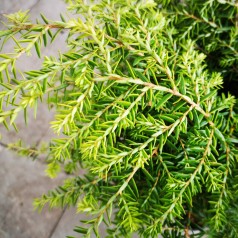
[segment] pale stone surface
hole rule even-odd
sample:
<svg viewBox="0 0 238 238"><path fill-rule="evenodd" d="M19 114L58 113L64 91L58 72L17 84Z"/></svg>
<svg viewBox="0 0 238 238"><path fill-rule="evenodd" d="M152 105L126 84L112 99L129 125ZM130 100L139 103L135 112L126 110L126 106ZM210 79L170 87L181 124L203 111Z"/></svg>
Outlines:
<svg viewBox="0 0 238 238"><path fill-rule="evenodd" d="M56 229L55 229L54 233L51 238L64 238L67 236L80 237L80 234L77 233L73 231L74 228L78 226L82 226L85 227L85 225L81 223L80 224L80 220L86 220L91 218L86 215L87 214L80 214L76 213L76 209L74 208L69 208L71 209L67 209L59 222ZM99 233L101 238L106 237L106 227L102 222L99 228ZM95 238L97 237L93 234L91 234L91 238ZM133 238L135 238L138 236L133 236Z"/></svg>
<svg viewBox="0 0 238 238"><path fill-rule="evenodd" d="M22 10L22 11L30 9L34 7L35 7L36 4L38 4L39 0L32 0L28 1L22 0L1 0L0 7L1 5L0 12L2 14L9 14L17 11Z"/></svg>
<svg viewBox="0 0 238 238"><path fill-rule="evenodd" d="M60 184L67 175L61 174L57 179L53 180L46 177L44 171L46 165L38 161L33 161L28 158L21 158L13 152L8 151L4 148L0 146L0 238L46 238L51 237L62 215L62 209L57 209L50 211L46 209L40 214L33 210L32 202L35 197L37 197ZM46 104L39 104L37 118L35 120L32 112L29 113L29 122L27 127L25 124L23 114L19 114L16 123L19 130L18 134L11 128L8 133L2 124L0 127L0 132L3 138L2 142L6 143L11 142L16 142L19 138L27 145L33 146L46 139L49 140L52 135L49 128L49 122L54 118L54 113L49 111ZM48 1L42 0L33 0L29 1L21 0L0 0L0 14L4 13L7 14L20 10L31 9L30 13L32 19L38 17L40 12L44 13L48 17L55 20L59 19L60 12L65 12L65 5L63 0L52 0ZM21 70L39 69L43 60L38 58L34 52L30 57L23 56L17 65ZM53 55L57 56L59 49L61 52L66 50L65 38L66 34L61 34L54 45L50 45L42 50L42 55ZM13 44L6 44L3 51L10 52L13 48ZM4 16L0 15L1 21ZM0 24L0 29L4 27ZM59 233L66 234L63 231Z"/></svg>
<svg viewBox="0 0 238 238"><path fill-rule="evenodd" d="M67 236L75 236L80 235L73 231L73 230L77 225L78 227L80 223L80 219L83 219L83 217L78 214L76 214L76 209L74 208L70 208L65 211L54 232L54 233L51 238L64 238Z"/></svg>
<svg viewBox="0 0 238 238"><path fill-rule="evenodd" d="M64 238L68 236L80 237L81 236L73 231L74 227L80 225L80 220L86 219L86 215L77 215L74 207L65 211L61 209L53 209L51 212L46 209L40 214L34 211L32 204L34 198L37 197L60 184L67 175L61 174L57 179L51 180L44 175L45 164L38 160L34 161L28 158L22 158L0 146L0 238ZM37 116L36 120L32 111L29 112L28 125L25 125L23 114L20 113L16 121L19 132L18 134L11 128L8 133L2 124L0 124L0 134L2 134L4 143L15 142L20 139L27 145L34 146L43 141L49 141L53 134L50 128L49 122L54 118L54 111L49 111L47 105L39 103ZM47 17L53 20L59 19L59 14L65 12L65 5L63 0L32 0L28 1L24 0L0 0L0 21L3 18L1 14L7 14L22 10L30 9L31 19L39 18L39 13L42 12ZM49 45L42 49L42 56L47 55L58 56L58 51L63 52L67 50L65 42L67 31L57 37L53 45ZM30 57L22 56L17 65L21 70L38 69L41 67L42 59L39 59L33 49L33 53ZM11 52L13 48L13 44L9 43L4 47L3 52ZM100 237L106 237L105 231L105 227L100 227ZM0 29L4 27L0 24Z"/></svg>
<svg viewBox="0 0 238 238"><path fill-rule="evenodd" d="M46 138L46 135L50 133L51 129L50 128L50 123L54 118L54 112L49 110L47 105L43 103L39 103L38 106L38 110L36 118L35 119L34 111L32 110L28 110L28 123L26 126L24 117L23 112L20 113L17 118L15 122L19 131L17 133L13 127L9 127L9 131L5 128L3 124L0 124L0 132L2 136L2 141L5 143L10 143L16 142L21 139L24 144L27 145L34 146L40 142L43 138L43 137ZM50 134L53 135L53 133Z"/></svg>
<svg viewBox="0 0 238 238"><path fill-rule="evenodd" d="M53 180L46 177L44 173L45 165L42 164L36 161L31 161L13 154L5 149L1 148L0 155L0 223L0 232L6 236L4 237L17 238L37 238L48 237L61 214L62 210L60 209L49 211L45 208L42 213L34 211L32 203L34 198L38 197L42 194L47 192L49 189L53 189L56 185L61 183L65 175L61 174L57 179Z"/></svg>

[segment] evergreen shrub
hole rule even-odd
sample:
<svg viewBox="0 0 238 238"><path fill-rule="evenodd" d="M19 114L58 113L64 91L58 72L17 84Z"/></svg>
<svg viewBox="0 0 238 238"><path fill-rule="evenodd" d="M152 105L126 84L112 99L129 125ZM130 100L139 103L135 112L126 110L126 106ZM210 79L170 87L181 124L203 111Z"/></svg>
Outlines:
<svg viewBox="0 0 238 238"><path fill-rule="evenodd" d="M61 17L61 21L49 21L44 15L35 23L28 21L28 12L20 12L6 16L7 20L7 29L0 32L3 45L11 39L15 41L15 51L0 55L0 99L1 105L0 120L6 127L15 126L14 120L22 110L27 120L27 108L32 107L37 111L37 105L41 100L56 108L55 120L50 123L56 135L49 145L48 166L45 172L53 179L62 169L71 175L62 185L34 201L35 208L41 209L47 204L51 207L76 206L79 213L88 213L90 217L74 230L82 237L102 237L99 230L101 223L106 223L108 237L129 237L133 234L142 237L204 237L238 237L238 196L237 191L238 173L238 131L237 98L229 92L223 93L223 78L236 81L237 71L237 1L225 0L194 1L112 0L91 1L90 4L80 0L67 0L68 10L74 13L74 17ZM56 57L46 56L41 69L22 72L15 64L23 54L30 54L34 49L41 58L41 49L54 41L58 34L63 30L68 32L67 43L69 52L61 53ZM27 150L18 150L27 154Z"/></svg>

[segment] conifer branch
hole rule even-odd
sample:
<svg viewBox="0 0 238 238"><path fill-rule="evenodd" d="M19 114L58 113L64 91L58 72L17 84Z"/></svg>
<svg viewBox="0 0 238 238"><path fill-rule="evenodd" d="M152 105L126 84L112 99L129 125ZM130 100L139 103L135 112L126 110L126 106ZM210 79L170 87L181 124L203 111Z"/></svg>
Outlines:
<svg viewBox="0 0 238 238"><path fill-rule="evenodd" d="M172 201L173 201L166 211L163 214L159 219L155 220L154 225L152 226L156 227L160 222L160 226L164 226L163 225L168 216L175 208L177 204L178 203L180 202L181 204L182 197L184 193L188 187L193 181L197 174L201 172L202 167L206 160L207 155L209 154L210 146L211 145L214 134L214 129L212 129L211 132L209 139L208 137L208 142L203 154L202 158L201 158L199 163L197 167L191 175L191 176L188 181L184 182L182 187L179 193Z"/></svg>
<svg viewBox="0 0 238 238"><path fill-rule="evenodd" d="M43 101L56 110L55 118L51 123L51 127L56 134L48 147L49 151L46 173L52 179L63 169L74 178L65 181L63 185L35 200L35 207L41 209L47 204L51 207L77 206L77 212L88 213L93 218L81 222L86 224L78 226L74 229L82 237L100 236L100 225L103 221L107 227L108 236L126 237L135 232L144 238L163 236L168 238L200 236L206 234L212 237L231 237L238 238L237 176L238 132L237 99L236 87L226 88L229 83L235 84L237 76L237 4L227 0L211 1L198 1L156 0L142 1L104 0L87 2L82 0L65 0L69 5L68 9L76 14L66 20L61 14L61 21L50 21L43 14L36 24L28 20L28 12L20 12L7 15L6 30L0 32L3 47L10 39L15 45L15 52L0 53L0 121L7 129L12 126L17 130L16 118L23 111L26 124L28 119L28 108L33 107L36 115L38 101ZM23 54L29 55L34 49L39 58L43 47L52 44L62 30L67 30L67 52L60 53L58 57L45 56L41 69L24 71L16 67L16 63ZM32 148L25 148L20 144L14 144L10 148L24 155L34 155L40 153ZM82 168L86 176L79 175ZM192 234L199 227L198 235Z"/></svg>

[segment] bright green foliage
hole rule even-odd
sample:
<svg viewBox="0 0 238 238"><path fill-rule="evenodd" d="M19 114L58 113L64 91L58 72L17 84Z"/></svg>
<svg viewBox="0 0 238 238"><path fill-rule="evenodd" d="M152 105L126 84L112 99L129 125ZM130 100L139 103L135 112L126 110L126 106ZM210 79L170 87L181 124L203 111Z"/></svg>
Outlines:
<svg viewBox="0 0 238 238"><path fill-rule="evenodd" d="M13 125L17 114L22 110L26 111L29 106L37 107L37 102L47 94L49 104L54 104L57 111L51 128L60 136L51 141L47 172L50 177L55 177L61 168L75 175L58 188L35 200L35 206L40 209L47 203L50 207L61 206L77 206L78 211L91 214L84 226L75 228L81 237L91 237L92 233L99 237L98 227L103 222L108 226L108 237L128 237L136 231L141 237L158 237L159 233L164 237L200 237L204 234L214 237L238 237L237 194L238 121L236 100L234 96L218 93L223 83L222 73L206 69L205 54L197 51L195 43L189 37L196 32L193 28L190 33L185 33L181 40L182 27L177 28L168 16L169 10L159 8L158 4L153 1L117 0L103 0L98 3L93 2L88 5L79 0L69 0L69 9L80 16L59 22L48 21L42 14L42 23L34 24L28 21L25 13L8 16L10 23L8 30L0 32L5 42L13 38L16 43L16 53L1 54L1 91L0 96L2 108L11 104L11 110L1 110L0 119L6 126ZM34 48L40 58L41 47L54 39L62 29L68 30L67 42L70 49L67 53L60 54L59 58L45 57L42 69L19 73L15 66L16 60L24 53L28 53ZM84 177L76 175L83 169L87 172Z"/></svg>
<svg viewBox="0 0 238 238"><path fill-rule="evenodd" d="M237 88L238 70L238 4L236 0L208 0L204 1L198 0L185 0L181 1L177 0L171 0L169 4L162 0L155 0L163 6L163 12L167 15L171 22L171 25L175 26L180 36L177 38L190 38L196 41L196 49L206 54L206 61L210 70L213 71L217 71L222 73L225 80L226 85L225 87L227 92L227 87L237 96L238 86Z"/></svg>

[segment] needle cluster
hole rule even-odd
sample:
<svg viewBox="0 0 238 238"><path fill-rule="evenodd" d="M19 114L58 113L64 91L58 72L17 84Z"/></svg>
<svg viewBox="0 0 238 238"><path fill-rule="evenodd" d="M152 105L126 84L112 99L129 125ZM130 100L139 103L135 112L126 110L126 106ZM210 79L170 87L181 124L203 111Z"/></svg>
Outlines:
<svg viewBox="0 0 238 238"><path fill-rule="evenodd" d="M81 237L101 236L99 231L100 223L106 224L108 237L129 237L135 232L141 237L156 237L160 234L165 238L180 237L201 237L205 234L211 237L238 237L238 196L237 191L238 169L238 121L236 97L229 93L222 93L223 81L234 77L237 63L237 28L229 28L233 21L237 25L237 18L233 19L238 4L234 1L165 1L109 0L93 1L89 4L82 0L67 0L69 11L75 12L74 18L61 16L61 21L49 21L44 15L35 23L28 21L28 12L19 12L7 16L6 30L0 32L3 45L12 39L15 43L15 52L0 54L0 120L6 127L15 126L15 119L22 110L27 123L27 109L32 106L37 112L37 104L44 100L56 109L55 119L51 122L51 126L56 135L49 145L48 166L45 172L53 179L62 169L71 175L63 185L35 200L34 204L36 208L41 209L47 204L51 207L62 206L77 206L78 212L90 214L88 220L82 221L84 224L75 228ZM68 32L67 42L68 52L60 53L58 58L49 56L44 57L42 68L38 70L21 71L15 64L23 54L30 54L34 49L41 58L41 49L50 43L54 44L54 40L62 30ZM222 6L231 15L218 11ZM215 50L216 61L209 58ZM230 35L223 39L224 30ZM11 146L23 152L28 152L18 147Z"/></svg>

